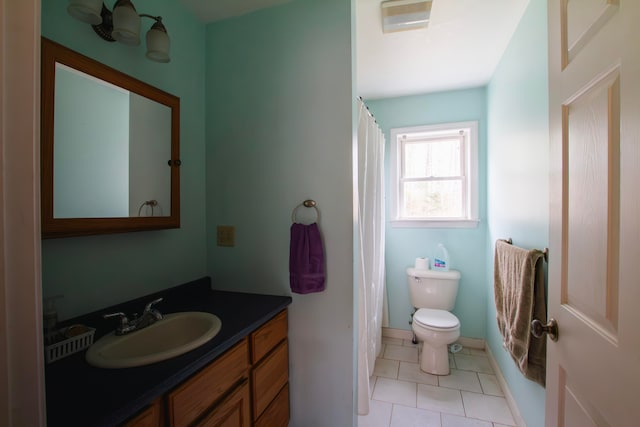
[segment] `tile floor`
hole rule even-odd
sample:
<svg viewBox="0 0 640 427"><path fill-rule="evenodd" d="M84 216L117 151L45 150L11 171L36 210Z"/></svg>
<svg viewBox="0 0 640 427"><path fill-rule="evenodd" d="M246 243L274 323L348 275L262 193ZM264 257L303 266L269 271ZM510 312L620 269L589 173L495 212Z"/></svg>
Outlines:
<svg viewBox="0 0 640 427"><path fill-rule="evenodd" d="M358 416L358 427L494 427L515 426L515 422L485 352L481 350L465 349L455 354L449 354L451 371L450 376L436 376L422 372L419 368L419 348L410 341L393 338L384 338L381 356L377 359L372 380L372 391L370 399L370 411L368 416Z"/></svg>

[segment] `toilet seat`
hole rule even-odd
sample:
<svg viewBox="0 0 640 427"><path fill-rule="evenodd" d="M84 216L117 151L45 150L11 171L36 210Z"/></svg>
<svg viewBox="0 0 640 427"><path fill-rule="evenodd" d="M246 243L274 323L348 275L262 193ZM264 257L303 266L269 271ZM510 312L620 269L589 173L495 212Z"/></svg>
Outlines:
<svg viewBox="0 0 640 427"><path fill-rule="evenodd" d="M457 317L448 311L444 310L421 308L414 313L413 320L415 323L424 328L439 331L448 331L455 330L461 326Z"/></svg>

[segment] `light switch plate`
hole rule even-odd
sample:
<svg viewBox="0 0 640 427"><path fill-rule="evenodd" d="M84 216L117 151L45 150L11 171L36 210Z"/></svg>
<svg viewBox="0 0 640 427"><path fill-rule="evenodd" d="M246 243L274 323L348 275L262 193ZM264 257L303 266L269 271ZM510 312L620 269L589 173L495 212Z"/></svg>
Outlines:
<svg viewBox="0 0 640 427"><path fill-rule="evenodd" d="M217 226L217 245L220 246L233 247L235 244L235 226Z"/></svg>

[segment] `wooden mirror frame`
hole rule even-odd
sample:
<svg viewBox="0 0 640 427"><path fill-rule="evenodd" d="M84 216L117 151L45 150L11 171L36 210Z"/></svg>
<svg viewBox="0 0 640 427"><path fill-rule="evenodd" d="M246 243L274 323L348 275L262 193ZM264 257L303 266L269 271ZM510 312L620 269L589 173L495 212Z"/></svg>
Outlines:
<svg viewBox="0 0 640 427"><path fill-rule="evenodd" d="M180 130L180 99L172 95L56 43L43 37L41 48L42 52L41 75L42 84L41 93L41 196L42 238L66 237L176 228L180 228L180 152L179 148ZM54 200L53 187L54 167L54 139L55 73L56 63L60 63L165 105L171 109L171 157L168 161L171 171L171 191L170 216L99 218L53 218Z"/></svg>

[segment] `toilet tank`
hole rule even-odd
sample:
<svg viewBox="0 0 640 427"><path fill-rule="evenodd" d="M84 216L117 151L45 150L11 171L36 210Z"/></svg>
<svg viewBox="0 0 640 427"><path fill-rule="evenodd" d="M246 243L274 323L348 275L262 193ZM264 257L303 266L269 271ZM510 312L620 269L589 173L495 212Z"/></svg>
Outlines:
<svg viewBox="0 0 640 427"><path fill-rule="evenodd" d="M413 268L406 269L410 296L412 305L416 308L427 308L451 311L455 304L460 276L460 272L455 270L444 271L426 270L420 270Z"/></svg>

